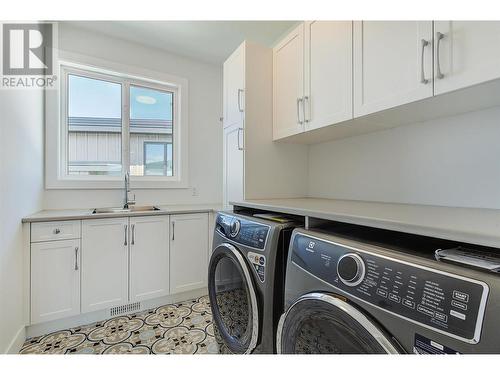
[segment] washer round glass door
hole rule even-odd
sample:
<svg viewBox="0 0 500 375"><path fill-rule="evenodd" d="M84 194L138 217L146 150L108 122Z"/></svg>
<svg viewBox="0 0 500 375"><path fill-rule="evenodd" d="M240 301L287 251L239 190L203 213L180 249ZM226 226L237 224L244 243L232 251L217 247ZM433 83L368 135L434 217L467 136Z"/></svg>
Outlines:
<svg viewBox="0 0 500 375"><path fill-rule="evenodd" d="M375 354L398 353L386 334L371 321L359 310L344 300L328 294L320 293L310 293L299 298L280 319L277 335L277 345L278 353L289 354Z"/></svg>
<svg viewBox="0 0 500 375"><path fill-rule="evenodd" d="M209 295L214 323L214 333L221 352L241 353L250 353L256 346L259 331L258 310L256 295L250 271L242 255L234 246L224 243L216 248L212 254L209 267L209 278L208 283Z"/></svg>

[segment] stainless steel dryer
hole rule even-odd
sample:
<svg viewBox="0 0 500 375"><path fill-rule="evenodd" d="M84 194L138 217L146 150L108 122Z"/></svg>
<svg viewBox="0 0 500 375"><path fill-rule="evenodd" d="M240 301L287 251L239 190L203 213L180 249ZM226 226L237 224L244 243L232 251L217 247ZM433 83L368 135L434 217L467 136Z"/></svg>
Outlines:
<svg viewBox="0 0 500 375"><path fill-rule="evenodd" d="M290 237L295 224L291 222L279 223L250 216L221 212L217 214L212 253L209 265L208 288L214 324L214 333L222 353L275 353L275 342L278 320L283 311L284 297L284 270Z"/></svg>
<svg viewBox="0 0 500 375"><path fill-rule="evenodd" d="M375 230L358 238L354 230L350 235L327 232L296 229L292 237L287 265L285 295L285 311L280 320L277 335L278 353L500 353L500 275L435 260L433 254L440 242L431 239L385 231L373 241Z"/></svg>

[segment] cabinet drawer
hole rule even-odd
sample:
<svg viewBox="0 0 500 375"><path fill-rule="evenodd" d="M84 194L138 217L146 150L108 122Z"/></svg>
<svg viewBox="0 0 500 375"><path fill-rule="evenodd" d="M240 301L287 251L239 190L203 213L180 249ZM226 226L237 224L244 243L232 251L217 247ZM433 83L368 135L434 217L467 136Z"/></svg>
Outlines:
<svg viewBox="0 0 500 375"><path fill-rule="evenodd" d="M31 242L40 242L45 241L58 240L75 239L80 238L80 226L81 223L78 219L73 221L46 222L40 223L35 223L31 224Z"/></svg>

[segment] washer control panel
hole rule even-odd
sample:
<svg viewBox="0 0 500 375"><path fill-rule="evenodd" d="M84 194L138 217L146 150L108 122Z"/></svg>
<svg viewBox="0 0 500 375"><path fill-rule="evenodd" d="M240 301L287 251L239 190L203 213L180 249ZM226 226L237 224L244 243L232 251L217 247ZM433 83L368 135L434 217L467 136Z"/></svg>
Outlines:
<svg viewBox="0 0 500 375"><path fill-rule="evenodd" d="M265 246L270 228L268 225L263 224L242 218L224 214L218 214L216 221L216 229L218 233L236 242L256 249L263 250Z"/></svg>
<svg viewBox="0 0 500 375"><path fill-rule="evenodd" d="M298 232L293 238L291 260L298 266L343 292L403 318L470 343L477 343L480 338L481 327L488 293L488 286L483 282L391 258L303 234Z"/></svg>
<svg viewBox="0 0 500 375"><path fill-rule="evenodd" d="M248 252L247 256L255 271L260 281L263 283L265 282L265 276L266 258L264 255L258 254L252 252Z"/></svg>

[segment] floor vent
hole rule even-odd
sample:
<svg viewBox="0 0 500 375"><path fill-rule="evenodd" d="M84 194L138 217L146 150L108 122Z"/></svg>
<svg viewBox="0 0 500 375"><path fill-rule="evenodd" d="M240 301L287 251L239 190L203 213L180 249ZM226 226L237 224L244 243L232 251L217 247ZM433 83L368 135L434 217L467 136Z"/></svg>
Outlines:
<svg viewBox="0 0 500 375"><path fill-rule="evenodd" d="M135 302L137 303L133 303L116 307L110 309L110 314L111 316L115 316L129 313L130 312L140 310L141 306L140 302Z"/></svg>

